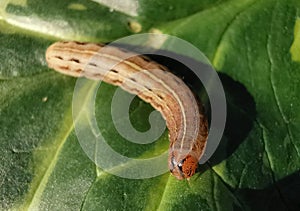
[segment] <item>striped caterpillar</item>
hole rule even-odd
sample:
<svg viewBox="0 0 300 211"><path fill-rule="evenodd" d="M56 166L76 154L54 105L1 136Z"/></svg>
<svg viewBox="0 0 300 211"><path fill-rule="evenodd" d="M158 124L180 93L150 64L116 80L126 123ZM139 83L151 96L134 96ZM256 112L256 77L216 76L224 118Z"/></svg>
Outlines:
<svg viewBox="0 0 300 211"><path fill-rule="evenodd" d="M166 122L169 133L170 144L169 148L168 165L171 173L178 179L188 179L194 174L198 166L198 162L202 155L206 145L208 133L208 125L207 120L204 114L202 105L197 101L192 92L182 80L167 70L167 68L155 62L150 60L146 57L129 52L120 48L91 43L69 42L56 42L49 47L46 52L46 59L49 67L61 73L76 77L85 77L94 80L102 80L107 83L118 86L128 92L136 95L143 100L151 104L156 110L160 111ZM112 69L111 64L116 64Z"/></svg>

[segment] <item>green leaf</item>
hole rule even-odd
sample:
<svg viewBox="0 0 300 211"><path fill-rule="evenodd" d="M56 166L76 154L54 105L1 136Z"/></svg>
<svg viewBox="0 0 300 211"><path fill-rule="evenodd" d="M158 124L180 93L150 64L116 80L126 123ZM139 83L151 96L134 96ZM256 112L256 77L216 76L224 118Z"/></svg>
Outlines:
<svg viewBox="0 0 300 211"><path fill-rule="evenodd" d="M297 96L300 91L299 34L299 14L300 4L296 1L249 0L205 1L201 2L189 1L136 1L136 11L131 11L123 4L132 2L128 0L109 7L105 1L66 1L8 0L0 3L0 91L1 95L0 102L0 204L1 210L223 210L294 210L300 207L297 197L300 193L299 183L300 179L300 102ZM217 70L225 89L228 111L225 132L219 147L213 156L190 181L178 181L168 173L153 178L136 180L123 178L110 174L97 167L81 148L74 129L72 114L72 100L76 79L62 75L47 68L44 54L47 47L56 40L71 40L108 42L121 37L135 33L149 31L161 32L177 36L190 42L204 52ZM167 131L154 143L143 145L132 143L123 138L115 129L110 113L112 97L117 88L107 84L101 84L95 106L96 120L102 134L113 149L122 155L138 158L151 157L159 155L168 149L168 140ZM130 117L133 124L141 132L149 129L148 117L152 107L136 98L130 108ZM165 64L180 75L177 65L166 62ZM131 169L130 164L125 164L118 169ZM188 73L184 72L183 77L189 78Z"/></svg>
<svg viewBox="0 0 300 211"><path fill-rule="evenodd" d="M222 2L222 1L218 0L208 1L210 0L205 0L200 2L196 2L192 0L187 0L183 1L177 0L168 0L162 1L158 0L148 1L144 0L140 0L139 3L139 10L138 8L140 18L144 19L148 19L148 21L155 22L164 22L182 18L189 16L193 14Z"/></svg>

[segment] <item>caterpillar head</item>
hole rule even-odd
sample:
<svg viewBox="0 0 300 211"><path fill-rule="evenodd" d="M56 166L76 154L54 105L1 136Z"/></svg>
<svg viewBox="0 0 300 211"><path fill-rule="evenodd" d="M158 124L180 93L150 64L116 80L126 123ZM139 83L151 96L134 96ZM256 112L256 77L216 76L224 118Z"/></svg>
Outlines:
<svg viewBox="0 0 300 211"><path fill-rule="evenodd" d="M198 166L198 159L197 159L191 155L187 155L184 159L182 159L179 161L180 162L176 161L175 157L171 157L171 161L169 165L170 169L170 171L176 178L180 180L184 179L188 179L195 174L196 170Z"/></svg>

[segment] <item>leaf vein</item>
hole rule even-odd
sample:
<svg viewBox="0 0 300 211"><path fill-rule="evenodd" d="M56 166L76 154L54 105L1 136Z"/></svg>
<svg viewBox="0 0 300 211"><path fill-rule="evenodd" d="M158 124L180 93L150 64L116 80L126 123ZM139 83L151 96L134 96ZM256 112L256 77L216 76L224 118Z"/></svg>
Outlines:
<svg viewBox="0 0 300 211"><path fill-rule="evenodd" d="M164 198L167 193L166 194L167 191L166 190L170 181L170 177L169 175L167 182L166 180L164 191L163 191L161 199L157 208L157 210L162 210L161 207L162 203Z"/></svg>
<svg viewBox="0 0 300 211"><path fill-rule="evenodd" d="M275 102L285 126L290 140L298 156L300 156L300 152L295 143L289 124L290 123L284 112L280 103L279 97L277 93L276 86L274 80L274 62L272 57L271 46L270 48L271 42L271 34L273 30L273 26L274 12L272 12L271 24L270 29L270 33L268 34L267 41L267 47L266 45L267 50L267 54L270 67L269 70L270 70L270 74L269 81L270 79L271 88L274 98Z"/></svg>
<svg viewBox="0 0 300 211"><path fill-rule="evenodd" d="M275 173L273 167L274 164L273 164L271 160L270 155L266 146L267 145L266 142L267 138L266 135L265 128L258 120L257 122L262 131L262 141L264 149L266 153L268 163L271 170L271 174L272 182L275 188L275 189L279 195L286 208L288 209L289 206L288 205L284 199L284 198L281 192L280 187L276 184Z"/></svg>
<svg viewBox="0 0 300 211"><path fill-rule="evenodd" d="M235 14L232 19L228 22L221 34L219 40L218 40L216 49L212 58L212 63L215 67L217 63L218 54L220 53L221 49L221 45L223 41L225 35L228 31L229 29L236 20L245 12L249 10L257 1L253 1L249 6L247 5Z"/></svg>
<svg viewBox="0 0 300 211"><path fill-rule="evenodd" d="M227 191L231 193L232 195L232 196L241 208L242 206L242 204L239 198L235 196L235 195L232 189L228 188L228 185L222 178L213 168L209 163L207 164L213 173L214 174L216 175L222 184L226 187Z"/></svg>
<svg viewBox="0 0 300 211"><path fill-rule="evenodd" d="M42 177L39 184L33 194L28 206L29 211L30 210L36 206L40 200L40 198L45 188L52 171L53 171L58 160L58 157L69 135L73 129L73 126L72 123L69 129L64 137L62 141L58 146L55 153L53 158Z"/></svg>

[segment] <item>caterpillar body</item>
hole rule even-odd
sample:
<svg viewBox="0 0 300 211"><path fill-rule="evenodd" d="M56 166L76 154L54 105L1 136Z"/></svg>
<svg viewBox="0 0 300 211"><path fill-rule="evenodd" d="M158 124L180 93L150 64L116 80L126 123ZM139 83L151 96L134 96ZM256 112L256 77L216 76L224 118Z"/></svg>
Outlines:
<svg viewBox="0 0 300 211"><path fill-rule="evenodd" d="M170 144L169 148L168 165L171 173L178 179L188 179L194 174L198 166L198 162L202 155L206 145L208 134L208 124L201 103L197 101L193 93L185 83L178 77L173 74L165 67L143 56L112 46L107 46L100 44L75 42L72 41L68 42L56 42L49 47L46 52L46 59L49 67L61 73L76 77L85 77L94 80L101 80L113 85L119 86L126 91L136 95L143 100L151 104L156 110L160 111L166 122L169 133ZM116 64L112 69L111 64Z"/></svg>

